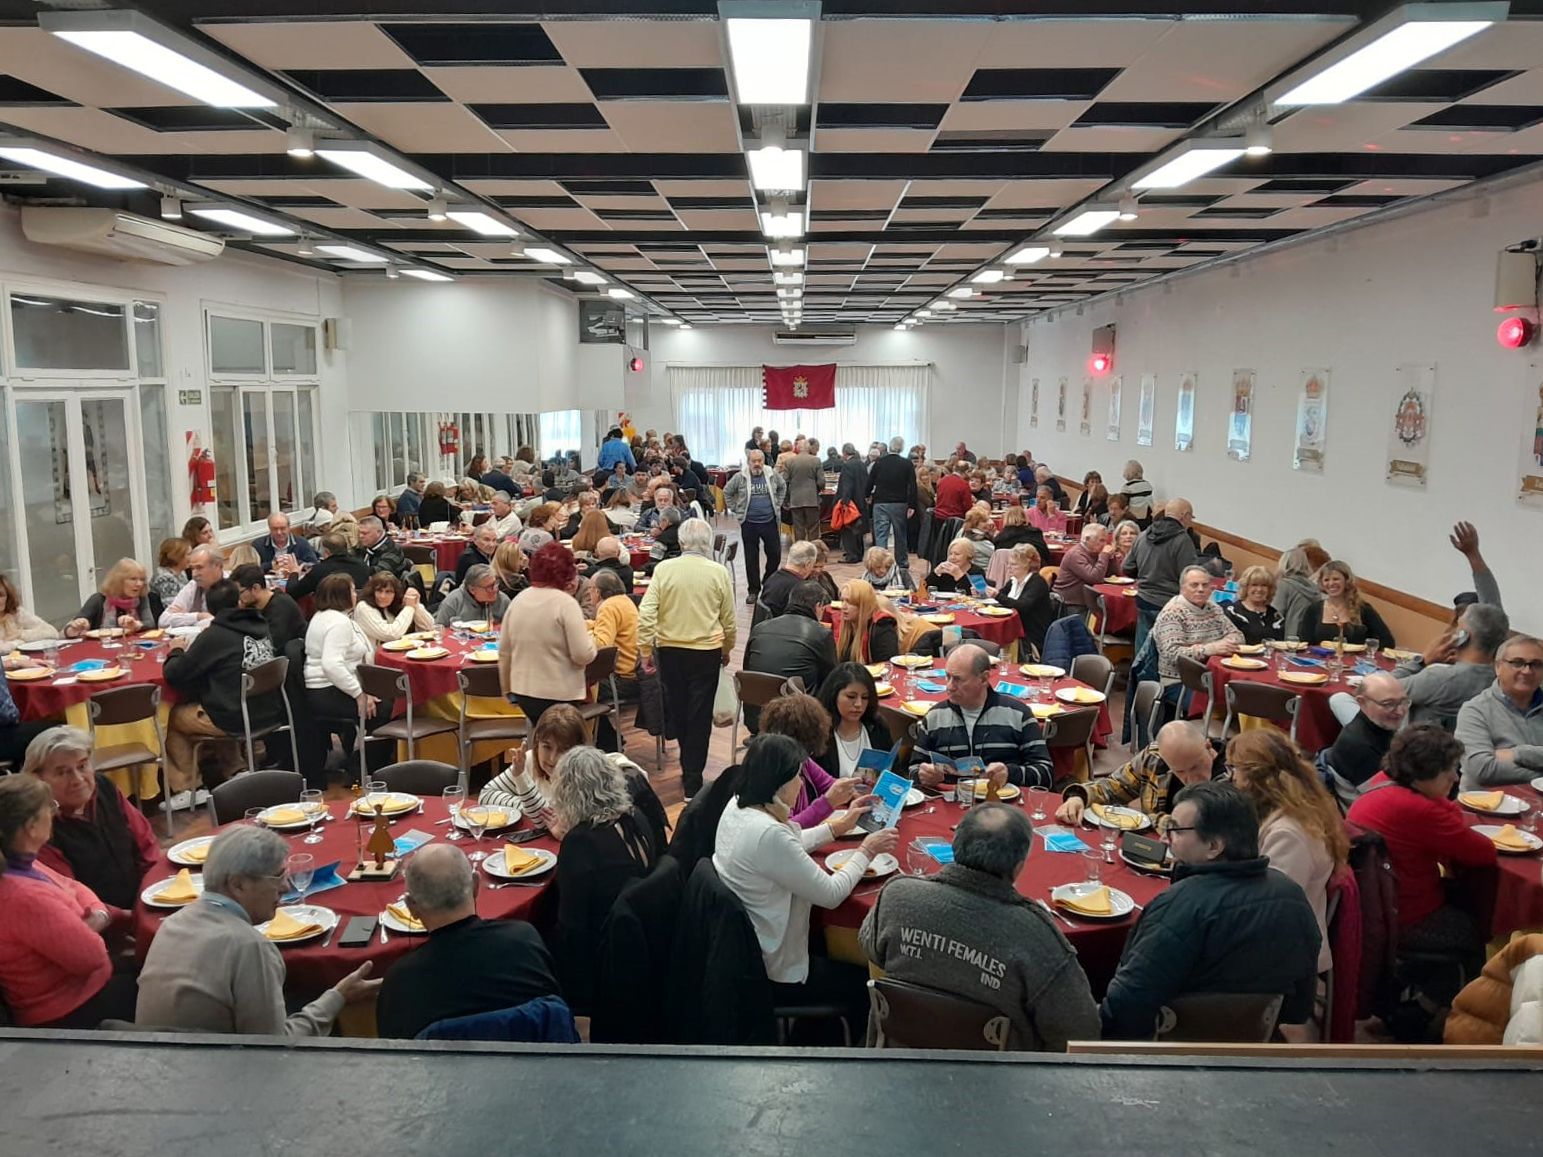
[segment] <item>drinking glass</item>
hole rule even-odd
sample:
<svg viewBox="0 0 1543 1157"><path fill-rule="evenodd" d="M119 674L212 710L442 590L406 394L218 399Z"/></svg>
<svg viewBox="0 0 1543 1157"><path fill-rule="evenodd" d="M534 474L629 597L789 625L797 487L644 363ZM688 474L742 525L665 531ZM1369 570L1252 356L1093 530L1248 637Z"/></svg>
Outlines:
<svg viewBox="0 0 1543 1157"><path fill-rule="evenodd" d="M1049 702L1054 700L1053 678L1047 675L1041 677L1040 684L1041 696L1044 701Z"/></svg>
<svg viewBox="0 0 1543 1157"><path fill-rule="evenodd" d="M1117 845L1117 839L1119 832L1113 827L1104 827L1102 831L1101 849L1105 863L1113 863L1113 853Z"/></svg>
<svg viewBox="0 0 1543 1157"><path fill-rule="evenodd" d="M387 782L380 780L370 780L365 782L365 797L367 801L367 805L372 813L383 806L388 790Z"/></svg>
<svg viewBox="0 0 1543 1157"><path fill-rule="evenodd" d="M449 833L446 838L450 841L463 841L466 837L455 821L460 814L465 797L465 789L459 786L453 786L443 789L442 794L451 821Z"/></svg>
<svg viewBox="0 0 1543 1157"><path fill-rule="evenodd" d="M288 856L286 863L286 871L289 888L299 894L295 903L303 903L314 874L314 859L310 854L299 853Z"/></svg>
<svg viewBox="0 0 1543 1157"><path fill-rule="evenodd" d="M259 818L266 809L259 807L245 809L244 816L243 815L244 822L251 826L261 826Z"/></svg>
<svg viewBox="0 0 1543 1157"><path fill-rule="evenodd" d="M301 792L300 797L301 808L310 823L310 830L301 842L307 844L318 844L323 839L317 827L327 814L327 810L322 791L315 789L306 789Z"/></svg>
<svg viewBox="0 0 1543 1157"><path fill-rule="evenodd" d="M921 840L917 838L908 845L906 853L906 866L908 874L919 877L925 875L931 858Z"/></svg>
<svg viewBox="0 0 1543 1157"><path fill-rule="evenodd" d="M1365 641L1365 655L1367 662L1375 666L1381 643L1380 639L1376 637L1368 637Z"/></svg>
<svg viewBox="0 0 1543 1157"><path fill-rule="evenodd" d="M1102 853L1096 850L1088 849L1081 854L1085 871L1085 879L1087 883L1096 884L1101 882L1104 863Z"/></svg>
<svg viewBox="0 0 1543 1157"><path fill-rule="evenodd" d="M956 799L960 807L967 810L977 802L976 789L978 783L985 782L974 778L966 778L957 780L955 791Z"/></svg>
<svg viewBox="0 0 1543 1157"><path fill-rule="evenodd" d="M1043 822L1046 818L1046 808L1050 792L1046 788L1036 786L1028 788L1031 812L1030 817L1033 822Z"/></svg>
<svg viewBox="0 0 1543 1157"><path fill-rule="evenodd" d="M488 809L482 805L462 806L459 814L474 838L474 851L468 855L468 860L475 864L485 860L487 853L482 850L481 841L490 817Z"/></svg>
<svg viewBox="0 0 1543 1157"><path fill-rule="evenodd" d="M1274 668L1278 675L1288 670L1288 664L1287 651L1277 648L1274 652Z"/></svg>

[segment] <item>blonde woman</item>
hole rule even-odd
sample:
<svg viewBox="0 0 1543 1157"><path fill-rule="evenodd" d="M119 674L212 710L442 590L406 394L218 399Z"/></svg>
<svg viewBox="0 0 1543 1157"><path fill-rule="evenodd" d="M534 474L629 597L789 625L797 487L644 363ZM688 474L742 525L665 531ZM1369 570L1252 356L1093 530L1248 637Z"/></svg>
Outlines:
<svg viewBox="0 0 1543 1157"><path fill-rule="evenodd" d="M965 538L957 538L949 545L946 561L938 565L928 581L929 588L934 591L973 594L975 589L971 577L977 575L984 578L984 568L976 563L975 544ZM988 586L986 594L995 594Z"/></svg>
<svg viewBox="0 0 1543 1157"><path fill-rule="evenodd" d="M4 575L0 573L0 646L58 638L59 632L53 626L22 607L16 589Z"/></svg>
<svg viewBox="0 0 1543 1157"><path fill-rule="evenodd" d="M1281 615L1271 604L1276 590L1275 578L1271 571L1263 566L1256 565L1246 568L1238 579L1239 597L1234 601L1223 604L1223 610L1244 635L1245 643L1251 645L1284 638L1284 627Z"/></svg>
<svg viewBox="0 0 1543 1157"><path fill-rule="evenodd" d="M529 581L526 575L528 560L518 542L513 540L507 540L500 543L494 553L491 565L501 591L511 599L529 586Z"/></svg>
<svg viewBox="0 0 1543 1157"><path fill-rule="evenodd" d="M121 628L130 633L139 631L156 623L162 612L160 601L149 589L148 577L144 567L133 559L120 559L107 574L98 593L91 596L64 629L65 637L77 637L89 630Z"/></svg>
<svg viewBox="0 0 1543 1157"><path fill-rule="evenodd" d="M842 611L837 634L837 662L854 662L866 664L886 661L901 652L900 625L896 611L888 602L876 594L872 585L863 579L852 579L841 588Z"/></svg>
<svg viewBox="0 0 1543 1157"><path fill-rule="evenodd" d="M226 566L227 571L232 571L241 566L248 565L262 565L261 558L255 548L250 543L242 543L232 549L227 559Z"/></svg>
<svg viewBox="0 0 1543 1157"><path fill-rule="evenodd" d="M915 585L909 570L898 567L892 552L880 545L868 549L863 557L864 573L859 577L866 581L877 591L903 589L912 591Z"/></svg>
<svg viewBox="0 0 1543 1157"><path fill-rule="evenodd" d="M1318 574L1318 584L1323 596L1321 603L1311 605L1302 611L1297 622L1295 635L1309 644L1331 644L1338 641L1342 627L1344 641L1349 644L1364 644L1368 638L1378 638L1383 647L1396 647L1395 637L1374 607L1362 600L1353 572L1347 562L1332 560L1322 566Z"/></svg>
<svg viewBox="0 0 1543 1157"><path fill-rule="evenodd" d="M993 527L990 509L983 504L978 504L966 512L960 537L970 542L973 550L973 565L984 571L989 565L996 548L992 533Z"/></svg>

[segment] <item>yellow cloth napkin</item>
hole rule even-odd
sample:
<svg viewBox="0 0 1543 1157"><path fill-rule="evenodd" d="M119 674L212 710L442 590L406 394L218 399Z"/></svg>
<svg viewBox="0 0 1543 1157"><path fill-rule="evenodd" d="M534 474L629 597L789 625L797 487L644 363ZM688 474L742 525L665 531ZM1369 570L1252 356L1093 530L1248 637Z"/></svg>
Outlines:
<svg viewBox="0 0 1543 1157"><path fill-rule="evenodd" d="M297 806L292 807L276 807L269 810L263 817L264 823L271 825L285 825L305 822L308 818L305 812Z"/></svg>
<svg viewBox="0 0 1543 1157"><path fill-rule="evenodd" d="M506 811L491 808L483 807L483 811L486 817L485 829L494 829L506 826L509 822L509 817Z"/></svg>
<svg viewBox="0 0 1543 1157"><path fill-rule="evenodd" d="M1486 810L1493 810L1501 805L1505 797L1503 791L1495 791L1462 793L1459 797L1461 801L1475 808Z"/></svg>
<svg viewBox="0 0 1543 1157"><path fill-rule="evenodd" d="M182 868L169 886L154 894L153 899L163 903L187 903L196 900L199 894L192 882L190 869Z"/></svg>
<svg viewBox="0 0 1543 1157"><path fill-rule="evenodd" d="M1513 824L1506 824L1490 838L1496 846L1515 850L1530 850L1530 845Z"/></svg>
<svg viewBox="0 0 1543 1157"><path fill-rule="evenodd" d="M1094 703L1100 701L1101 696L1098 692L1085 688L1073 688L1073 693L1072 698L1079 703Z"/></svg>
<svg viewBox="0 0 1543 1157"><path fill-rule="evenodd" d="M1066 894L1059 899L1059 903L1075 911L1098 915L1111 915L1113 910L1110 893L1107 886L1099 886L1096 890L1083 894Z"/></svg>
<svg viewBox="0 0 1543 1157"><path fill-rule="evenodd" d="M512 876L522 875L541 865L544 861L542 857L537 856L516 845L506 844L504 848L504 860L507 873Z"/></svg>
<svg viewBox="0 0 1543 1157"><path fill-rule="evenodd" d="M205 862L209 854L211 843L205 843L182 850L181 855L185 859L197 863Z"/></svg>
<svg viewBox="0 0 1543 1157"><path fill-rule="evenodd" d="M294 940L313 934L321 930L321 925L313 922L302 922L292 917L282 909L278 909L268 924L265 935L269 940L280 941Z"/></svg>
<svg viewBox="0 0 1543 1157"><path fill-rule="evenodd" d="M1095 804L1089 809L1102 820L1116 827L1126 830L1135 829L1141 823L1137 817L1129 815L1111 813L1104 805Z"/></svg>
<svg viewBox="0 0 1543 1157"><path fill-rule="evenodd" d="M424 931L424 925L412 915L405 905L396 903L388 905L387 912L403 924L415 931Z"/></svg>

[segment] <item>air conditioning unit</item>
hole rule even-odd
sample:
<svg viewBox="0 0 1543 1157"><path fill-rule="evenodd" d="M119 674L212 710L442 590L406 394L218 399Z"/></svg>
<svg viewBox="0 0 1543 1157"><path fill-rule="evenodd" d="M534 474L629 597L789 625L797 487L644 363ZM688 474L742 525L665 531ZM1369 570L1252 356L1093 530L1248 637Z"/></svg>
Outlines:
<svg viewBox="0 0 1543 1157"><path fill-rule="evenodd" d="M789 346L820 347L849 346L855 344L856 338L855 327L812 326L791 330L779 330L774 333L773 344Z"/></svg>
<svg viewBox="0 0 1543 1157"><path fill-rule="evenodd" d="M221 255L225 246L221 238L167 222L107 208L36 206L24 206L20 212L23 235L30 241L122 260L147 261L170 265L189 265L214 259Z"/></svg>

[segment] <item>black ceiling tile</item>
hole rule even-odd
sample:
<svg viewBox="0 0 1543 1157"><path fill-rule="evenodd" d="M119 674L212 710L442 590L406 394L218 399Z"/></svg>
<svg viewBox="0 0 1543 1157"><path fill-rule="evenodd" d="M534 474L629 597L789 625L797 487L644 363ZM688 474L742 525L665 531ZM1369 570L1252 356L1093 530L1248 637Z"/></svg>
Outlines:
<svg viewBox="0 0 1543 1157"><path fill-rule="evenodd" d="M300 195L281 195L260 196L253 199L274 208L331 208L342 207L340 203L324 196Z"/></svg>
<svg viewBox="0 0 1543 1157"><path fill-rule="evenodd" d="M1502 105L1458 104L1439 111L1405 126L1410 129L1486 131L1516 131L1529 128L1543 121L1543 108L1535 105Z"/></svg>
<svg viewBox="0 0 1543 1157"><path fill-rule="evenodd" d="M1356 183L1354 180L1334 178L1299 178L1272 179L1248 190L1252 193L1284 194L1301 193L1332 193ZM1153 199L1143 197L1143 203Z"/></svg>
<svg viewBox="0 0 1543 1157"><path fill-rule="evenodd" d="M1405 199L1401 195L1346 194L1327 196L1313 202L1310 207L1351 207L1376 208Z"/></svg>
<svg viewBox="0 0 1543 1157"><path fill-rule="evenodd" d="M978 69L960 97L962 101L1045 99L1079 101L1092 100L1120 73L1121 69L1075 68L1069 69Z"/></svg>
<svg viewBox="0 0 1543 1157"><path fill-rule="evenodd" d="M1360 101L1394 101L1453 102L1465 99L1493 85L1521 74L1517 71L1485 69L1417 69L1408 69L1353 99Z"/></svg>
<svg viewBox="0 0 1543 1157"><path fill-rule="evenodd" d="M818 127L822 129L901 129L932 130L937 128L949 106L945 104L868 103L820 103L818 111Z"/></svg>
<svg viewBox="0 0 1543 1157"><path fill-rule="evenodd" d="M727 100L728 92L724 71L720 68L586 68L578 71L597 100Z"/></svg>
<svg viewBox="0 0 1543 1157"><path fill-rule="evenodd" d="M603 220L612 221L672 221L676 220L674 213L667 209L592 209L593 214Z"/></svg>
<svg viewBox="0 0 1543 1157"><path fill-rule="evenodd" d="M597 107L588 102L574 103L524 104L476 103L467 105L471 112L493 129L524 130L609 129L609 125Z"/></svg>
<svg viewBox="0 0 1543 1157"><path fill-rule="evenodd" d="M873 210L863 209L816 210L817 219L824 221L885 221L889 218L890 210L880 209Z"/></svg>
<svg viewBox="0 0 1543 1157"><path fill-rule="evenodd" d="M1220 107L1211 103L1171 102L1096 102L1081 113L1073 123L1073 127L1138 127L1184 129L1203 120Z"/></svg>
<svg viewBox="0 0 1543 1157"><path fill-rule="evenodd" d="M902 209L941 209L945 208L962 209L977 209L990 199L985 196L962 196L906 196L898 207Z"/></svg>
<svg viewBox="0 0 1543 1157"><path fill-rule="evenodd" d="M562 64L563 58L541 25L536 23L489 23L464 24L444 23L404 24L383 23L378 26L420 65L442 67L465 65L502 65L509 66Z"/></svg>
<svg viewBox="0 0 1543 1157"><path fill-rule="evenodd" d="M1118 253L1144 253L1149 254L1159 252L1166 253L1172 249L1172 244L1155 240L1154 242L1123 242L1118 247Z"/></svg>
<svg viewBox="0 0 1543 1157"><path fill-rule="evenodd" d="M494 196L489 198L501 207L513 210L530 209L573 209L584 208L570 197L557 195L547 195L545 196Z"/></svg>
<svg viewBox="0 0 1543 1157"><path fill-rule="evenodd" d="M1187 248L1176 252L1174 256L1186 258L1207 258L1225 256L1228 250L1187 249Z"/></svg>
<svg viewBox="0 0 1543 1157"><path fill-rule="evenodd" d="M1284 210L1277 207L1210 207L1191 214L1194 219L1234 219L1243 220L1268 218Z"/></svg>
<svg viewBox="0 0 1543 1157"><path fill-rule="evenodd" d="M77 103L9 75L0 75L0 105L11 106L46 106L75 107Z"/></svg>
<svg viewBox="0 0 1543 1157"><path fill-rule="evenodd" d="M755 207L755 201L748 195L735 197L706 197L674 196L668 198L670 205L677 210L737 210Z"/></svg>
<svg viewBox="0 0 1543 1157"><path fill-rule="evenodd" d="M283 74L300 86L328 101L343 103L386 102L396 103L449 101L448 97L432 84L424 74L414 69L340 69L336 70L289 70Z"/></svg>
<svg viewBox="0 0 1543 1157"><path fill-rule="evenodd" d="M654 198L658 195L652 184L645 180L588 180L577 179L560 181L561 186L569 193L576 196L643 196Z"/></svg>
<svg viewBox="0 0 1543 1157"><path fill-rule="evenodd" d="M977 222L998 220L1029 221L1047 221L1057 210L1047 209L1009 209L982 209L975 214L973 220Z"/></svg>
<svg viewBox="0 0 1543 1157"><path fill-rule="evenodd" d="M157 132L211 131L249 131L267 129L283 130L288 126L282 119L259 110L245 110L215 108L203 105L113 108L104 110L116 116Z"/></svg>
<svg viewBox="0 0 1543 1157"><path fill-rule="evenodd" d="M930 145L929 152L965 152L1036 151L1054 135L1054 131L1020 130L956 130L940 132Z"/></svg>

